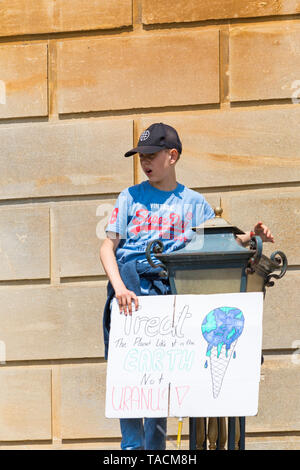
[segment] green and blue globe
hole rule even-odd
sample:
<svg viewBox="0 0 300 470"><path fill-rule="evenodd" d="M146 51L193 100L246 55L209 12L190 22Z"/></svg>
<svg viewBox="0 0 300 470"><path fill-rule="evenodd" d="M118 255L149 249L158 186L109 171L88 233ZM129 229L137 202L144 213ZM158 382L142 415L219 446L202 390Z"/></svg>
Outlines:
<svg viewBox="0 0 300 470"><path fill-rule="evenodd" d="M201 329L204 337L208 344L206 355L210 357L213 346L217 348L217 358L220 354L222 348L225 344L226 350L226 355L232 344L242 333L244 326L244 317L242 312L239 308L233 307L218 307L208 313L202 323Z"/></svg>

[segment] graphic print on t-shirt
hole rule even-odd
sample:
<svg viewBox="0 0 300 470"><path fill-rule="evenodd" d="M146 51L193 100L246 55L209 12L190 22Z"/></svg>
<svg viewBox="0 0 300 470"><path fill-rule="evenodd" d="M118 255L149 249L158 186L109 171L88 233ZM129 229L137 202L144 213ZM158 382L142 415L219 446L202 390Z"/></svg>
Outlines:
<svg viewBox="0 0 300 470"><path fill-rule="evenodd" d="M153 187L146 181L122 191L119 196L107 227L106 231L118 233L121 239L116 252L117 261L125 262L135 258L146 262L145 251L150 240L161 239L164 245L164 254L180 249L193 239L195 233L191 228L203 225L204 221L214 216L214 212L202 195L185 187L179 183L174 191L162 191Z"/></svg>
<svg viewBox="0 0 300 470"><path fill-rule="evenodd" d="M172 207L168 207L169 213L165 210L163 211L158 204L155 204L156 210L152 209L153 205L151 205L151 210L144 208L136 210L134 216L133 216L128 228L129 235L135 236L144 233L155 233L157 238L166 239L177 239L183 241L187 241L187 237L184 234L191 222L192 218L192 210L188 210L187 212L182 214L174 211Z"/></svg>

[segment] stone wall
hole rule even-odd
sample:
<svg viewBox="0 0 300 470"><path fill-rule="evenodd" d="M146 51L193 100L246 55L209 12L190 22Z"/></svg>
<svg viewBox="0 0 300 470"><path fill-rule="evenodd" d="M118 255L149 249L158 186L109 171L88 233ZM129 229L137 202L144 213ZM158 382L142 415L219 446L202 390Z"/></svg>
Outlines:
<svg viewBox="0 0 300 470"><path fill-rule="evenodd" d="M260 219L272 228L276 244L264 248L266 255L279 248L287 254L290 266L287 275L267 292L264 315L264 355L258 416L247 420L246 448L283 449L300 449L300 371L298 351L300 344L300 257L298 232L300 225L300 105L297 100L300 89L300 2L295 0L193 0L2 0L0 6L0 304L0 334L2 361L0 368L0 448L119 448L120 434L118 421L104 419L105 363L103 353L101 318L107 281L99 260L100 238L108 215L119 191L142 180L137 160L122 158L123 153L135 144L141 131L152 122L163 121L175 126L182 137L184 152L178 166L178 180L203 194L212 205L217 205L221 196L225 218L247 231ZM169 420L169 437L176 435L177 421ZM183 446L187 447L188 426L185 420Z"/></svg>

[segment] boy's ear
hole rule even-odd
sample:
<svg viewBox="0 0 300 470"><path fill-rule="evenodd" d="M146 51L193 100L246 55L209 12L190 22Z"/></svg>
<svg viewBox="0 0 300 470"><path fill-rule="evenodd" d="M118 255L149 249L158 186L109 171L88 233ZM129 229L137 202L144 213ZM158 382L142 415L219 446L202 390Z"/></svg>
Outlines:
<svg viewBox="0 0 300 470"><path fill-rule="evenodd" d="M177 149L174 148L170 150L170 155L172 163L176 163L177 160L178 162L179 156L179 151L178 153Z"/></svg>

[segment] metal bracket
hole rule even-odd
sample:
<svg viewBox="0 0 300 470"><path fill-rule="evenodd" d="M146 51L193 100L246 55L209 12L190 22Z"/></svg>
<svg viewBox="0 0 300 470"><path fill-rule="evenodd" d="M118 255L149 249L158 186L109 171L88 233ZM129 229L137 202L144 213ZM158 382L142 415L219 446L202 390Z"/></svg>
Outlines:
<svg viewBox="0 0 300 470"><path fill-rule="evenodd" d="M247 274L251 274L255 272L255 268L258 264L261 258L263 249L263 243L261 237L257 236L253 236L250 240L250 249L255 251L254 255L250 258L248 266L246 270Z"/></svg>
<svg viewBox="0 0 300 470"><path fill-rule="evenodd" d="M275 251L270 255L270 259L274 262L278 264L278 268L282 268L281 269L279 274L271 274L267 276L265 283L266 286L270 287L274 286L274 281L271 281L271 278L278 279L282 278L285 274L287 270L288 263L286 255L281 251Z"/></svg>

